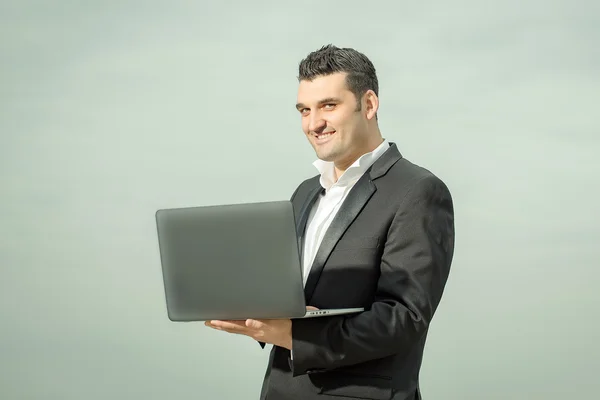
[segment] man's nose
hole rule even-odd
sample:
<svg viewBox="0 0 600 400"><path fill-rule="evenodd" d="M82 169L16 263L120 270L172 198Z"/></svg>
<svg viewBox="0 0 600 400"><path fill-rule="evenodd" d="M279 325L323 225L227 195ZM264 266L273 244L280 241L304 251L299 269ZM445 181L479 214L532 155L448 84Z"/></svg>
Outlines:
<svg viewBox="0 0 600 400"><path fill-rule="evenodd" d="M310 117L309 124L309 131L311 132L315 132L319 133L326 127L326 123L324 119L317 113L313 113Z"/></svg>

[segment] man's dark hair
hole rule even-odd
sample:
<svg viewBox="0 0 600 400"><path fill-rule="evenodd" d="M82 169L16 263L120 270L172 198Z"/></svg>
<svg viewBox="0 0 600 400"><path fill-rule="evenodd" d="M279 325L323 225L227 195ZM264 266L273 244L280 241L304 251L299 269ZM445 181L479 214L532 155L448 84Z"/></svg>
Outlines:
<svg viewBox="0 0 600 400"><path fill-rule="evenodd" d="M355 96L357 100L357 111L361 110L361 104L360 100L367 90L373 90L377 96L379 95L378 86L378 81L375 68L371 61L363 54L351 48L339 48L330 44L312 52L304 59L299 63L299 81L306 80L310 81L319 76L323 76L341 72L347 73L346 83L349 89Z"/></svg>

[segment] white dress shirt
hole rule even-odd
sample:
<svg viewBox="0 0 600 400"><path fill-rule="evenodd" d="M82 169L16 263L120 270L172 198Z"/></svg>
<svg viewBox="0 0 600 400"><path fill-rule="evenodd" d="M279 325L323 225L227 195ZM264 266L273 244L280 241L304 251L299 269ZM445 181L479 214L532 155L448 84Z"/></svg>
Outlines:
<svg viewBox="0 0 600 400"><path fill-rule="evenodd" d="M366 171L389 147L389 142L385 139L376 149L363 155L358 159L335 181L334 163L318 159L313 164L321 174L320 181L321 186L325 189L325 193L320 195L316 201L308 217L303 250L303 281L305 285L317 252L328 228L351 189Z"/></svg>

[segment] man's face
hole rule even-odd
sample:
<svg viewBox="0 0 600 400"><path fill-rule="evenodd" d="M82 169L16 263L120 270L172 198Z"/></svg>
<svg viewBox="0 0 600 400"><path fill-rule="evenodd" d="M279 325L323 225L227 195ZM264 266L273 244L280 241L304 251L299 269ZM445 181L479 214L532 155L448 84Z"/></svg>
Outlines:
<svg viewBox="0 0 600 400"><path fill-rule="evenodd" d="M361 151L367 143L367 119L362 112L357 111L357 99L347 86L345 73L337 73L325 76L320 76L311 81L300 81L297 100L297 107L301 114L302 128L318 157L323 160L335 162L336 166L350 164L361 155Z"/></svg>

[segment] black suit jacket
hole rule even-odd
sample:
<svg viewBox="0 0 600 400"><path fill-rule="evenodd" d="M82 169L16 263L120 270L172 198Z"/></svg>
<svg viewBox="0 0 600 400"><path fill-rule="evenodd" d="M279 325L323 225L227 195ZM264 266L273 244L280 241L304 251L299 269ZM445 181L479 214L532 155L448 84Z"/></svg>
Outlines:
<svg viewBox="0 0 600 400"><path fill-rule="evenodd" d="M390 147L361 178L352 189L329 228L318 251L305 287L307 304L320 308L366 307L360 314L292 320L293 360L288 349L273 346L261 393L262 400L361 399L420 399L419 375L428 328L442 295L449 273L454 247L454 217L452 198L446 185L435 175L403 158L395 144ZM322 190L318 175L301 183L292 196L299 236L302 242L310 209Z"/></svg>

